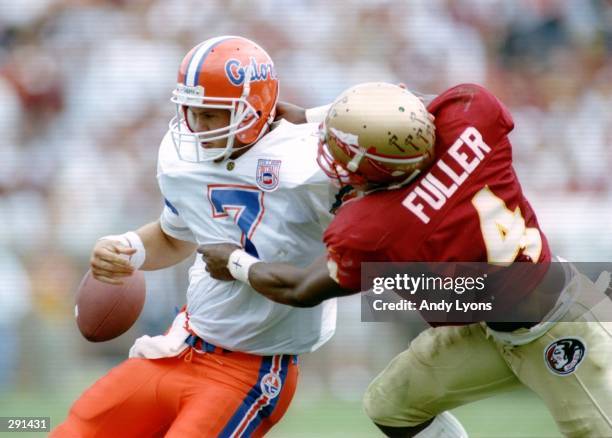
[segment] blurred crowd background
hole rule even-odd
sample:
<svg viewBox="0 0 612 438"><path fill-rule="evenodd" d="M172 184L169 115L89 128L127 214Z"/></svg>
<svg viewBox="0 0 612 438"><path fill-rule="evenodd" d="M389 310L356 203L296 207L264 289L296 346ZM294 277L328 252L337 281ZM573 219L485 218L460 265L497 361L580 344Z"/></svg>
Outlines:
<svg viewBox="0 0 612 438"><path fill-rule="evenodd" d="M434 95L459 82L476 82L488 87L509 106L517 124L512 136L516 169L555 252L575 262L612 260L612 171L612 0L284 0L0 0L0 394L58 388L95 363L102 371L125 356L132 340L140 333L160 333L173 318L174 308L184 302L185 266L147 275L148 301L138 326L128 335L107 344L91 346L79 337L73 319L74 291L87 266L90 248L99 236L127 231L158 217L162 205L155 178L157 147L174 109L169 100L180 60L193 45L219 34L238 34L257 40L273 57L281 82L281 98L307 107L327 103L348 86L365 81L405 82L411 89ZM304 359L304 377L310 392L358 399L368 380L408 341L405 333L383 325L359 323L358 299L342 300L338 337L320 353ZM333 365L342 360L342 370ZM373 355L371 343L378 342Z"/></svg>

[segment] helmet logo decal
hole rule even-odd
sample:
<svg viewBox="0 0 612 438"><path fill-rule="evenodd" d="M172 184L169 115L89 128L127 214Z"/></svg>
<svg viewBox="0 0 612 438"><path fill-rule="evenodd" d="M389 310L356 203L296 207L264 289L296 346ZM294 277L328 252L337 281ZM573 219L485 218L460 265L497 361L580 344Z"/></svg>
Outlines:
<svg viewBox="0 0 612 438"><path fill-rule="evenodd" d="M276 79L276 72L272 63L258 63L254 57L250 57L250 63L243 66L239 60L232 58L227 61L225 65L225 71L226 75L232 84L236 86L244 84L247 67L249 67L250 73L250 82L264 81L268 79Z"/></svg>
<svg viewBox="0 0 612 438"><path fill-rule="evenodd" d="M359 147L359 136L351 133L341 131L338 129L331 127L330 128L331 133L339 140L347 145L351 145L355 147Z"/></svg>
<svg viewBox="0 0 612 438"><path fill-rule="evenodd" d="M262 394L266 395L269 399L273 399L277 397L280 393L282 388L282 381L279 375L275 373L268 373L263 376L260 383L260 387Z"/></svg>

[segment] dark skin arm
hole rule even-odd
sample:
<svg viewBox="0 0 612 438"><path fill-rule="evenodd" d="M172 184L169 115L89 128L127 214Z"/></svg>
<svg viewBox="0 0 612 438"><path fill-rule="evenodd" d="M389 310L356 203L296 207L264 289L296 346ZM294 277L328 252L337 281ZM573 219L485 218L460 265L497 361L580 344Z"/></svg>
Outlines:
<svg viewBox="0 0 612 438"><path fill-rule="evenodd" d="M287 102L279 101L277 104L275 121L277 120L284 119L290 122L295 124L299 124L306 123L306 114L305 109L296 105Z"/></svg>
<svg viewBox="0 0 612 438"><path fill-rule="evenodd" d="M283 119L295 124L300 124L307 123L306 116L306 109L297 105L288 102L281 101L277 102L275 121ZM427 95L412 91L416 96L427 105L437 96L435 95ZM407 89L406 85L400 82L399 87ZM430 117L434 117L430 113Z"/></svg>
<svg viewBox="0 0 612 438"><path fill-rule="evenodd" d="M251 266L249 273L249 280L252 287L262 295L273 301L297 307L313 307L328 299L353 294L359 292L344 289L330 277L327 265L327 257L323 255L317 259L308 268L298 268L289 264L277 263L257 263ZM230 255L238 246L231 244L202 245L198 250L202 255L212 277L221 280L233 280L226 266Z"/></svg>

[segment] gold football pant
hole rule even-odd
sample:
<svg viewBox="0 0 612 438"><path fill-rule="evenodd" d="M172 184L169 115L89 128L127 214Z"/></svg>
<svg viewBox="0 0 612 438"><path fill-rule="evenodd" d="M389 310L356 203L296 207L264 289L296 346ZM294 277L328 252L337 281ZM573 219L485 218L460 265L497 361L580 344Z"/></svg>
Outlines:
<svg viewBox="0 0 612 438"><path fill-rule="evenodd" d="M612 437L612 321L612 301L595 289L594 283L579 274L573 286L590 292L577 297L562 320L552 325L543 335L523 345L511 345L496 338L484 323L432 328L425 331L412 341L409 348L392 360L385 370L371 383L364 397L364 409L375 423L393 427L417 426L444 411L512 389L522 384L534 391L544 402L564 435L574 437ZM599 297L599 303L594 307L584 296L592 298L596 293Z"/></svg>

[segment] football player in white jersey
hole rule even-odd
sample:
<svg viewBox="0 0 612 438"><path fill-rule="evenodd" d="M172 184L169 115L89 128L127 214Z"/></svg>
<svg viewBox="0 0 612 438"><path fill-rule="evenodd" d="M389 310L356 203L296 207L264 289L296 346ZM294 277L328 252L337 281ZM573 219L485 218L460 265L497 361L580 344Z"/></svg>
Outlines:
<svg viewBox="0 0 612 438"><path fill-rule="evenodd" d="M282 120L272 131L278 95L278 81L272 60L258 44L241 37L225 36L207 40L193 48L183 59L172 99L177 111L160 146L158 162L158 183L166 202L160 219L133 232L101 238L92 250L91 269L96 279L116 284L135 269L154 270L171 266L190 256L199 245L230 241L240 245L248 255L272 262L284 262L306 267L325 249L320 238L330 219L331 196L328 181L317 165L317 124L295 125ZM186 310L179 313L167 335L139 338L130 351L130 357L89 388L73 405L65 422L53 431L52 436L165 436L169 437L216 436L262 436L283 416L293 396L297 378L297 355L314 350L329 340L335 331L336 303L330 300L315 308L301 309L277 304L256 293L244 281L225 282L212 279L199 256L190 270Z"/></svg>

